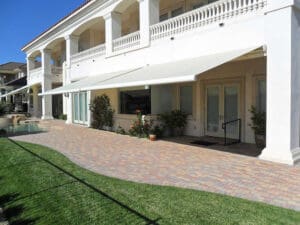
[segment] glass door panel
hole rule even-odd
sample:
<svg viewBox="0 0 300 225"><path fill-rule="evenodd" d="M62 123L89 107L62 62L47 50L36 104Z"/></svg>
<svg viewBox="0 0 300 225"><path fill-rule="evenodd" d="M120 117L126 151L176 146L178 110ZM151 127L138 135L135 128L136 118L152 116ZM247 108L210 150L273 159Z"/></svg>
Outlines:
<svg viewBox="0 0 300 225"><path fill-rule="evenodd" d="M219 131L220 125L219 127L220 122L219 119L220 107L220 95L219 97L220 90L219 86L212 86L207 88L207 131L213 133L218 133Z"/></svg>
<svg viewBox="0 0 300 225"><path fill-rule="evenodd" d="M87 124L87 120L88 120L87 116L88 111L87 104L87 93L85 92L81 92L79 93L74 93L73 96L73 104L74 118L74 122L80 124Z"/></svg>
<svg viewBox="0 0 300 225"><path fill-rule="evenodd" d="M239 119L239 89L237 85L231 85L229 86L224 86L224 121L225 123ZM227 133L229 137L233 138L237 138L239 134L239 122L237 121L235 122L229 123L227 126Z"/></svg>
<svg viewBox="0 0 300 225"><path fill-rule="evenodd" d="M79 108L78 101L78 93L74 93L73 96L73 104L74 116L74 120L76 123L79 119L78 112L78 106Z"/></svg>
<svg viewBox="0 0 300 225"><path fill-rule="evenodd" d="M226 86L228 87L224 87L224 122L226 122L238 119L238 90L237 86Z"/></svg>

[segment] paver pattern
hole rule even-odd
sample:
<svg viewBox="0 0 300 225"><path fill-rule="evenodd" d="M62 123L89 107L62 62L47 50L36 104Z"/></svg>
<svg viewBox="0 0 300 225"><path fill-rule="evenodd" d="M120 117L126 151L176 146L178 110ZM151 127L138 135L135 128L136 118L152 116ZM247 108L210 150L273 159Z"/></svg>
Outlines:
<svg viewBox="0 0 300 225"><path fill-rule="evenodd" d="M95 172L109 176L132 181L152 184L182 187L219 193L267 203L300 211L300 168L261 160L255 158L213 150L202 147L186 145L164 141L151 142L149 140L115 134L110 132L100 131L75 125L67 125L62 121L45 121L40 124L46 128L48 132L15 137L12 139L40 144L57 150L79 165Z"/></svg>

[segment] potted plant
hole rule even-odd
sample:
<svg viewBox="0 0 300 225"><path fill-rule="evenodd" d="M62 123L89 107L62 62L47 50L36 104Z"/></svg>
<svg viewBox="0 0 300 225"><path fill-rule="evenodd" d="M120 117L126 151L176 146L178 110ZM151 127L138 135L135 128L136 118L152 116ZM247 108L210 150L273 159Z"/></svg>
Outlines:
<svg viewBox="0 0 300 225"><path fill-rule="evenodd" d="M105 94L102 95L95 98L90 106L90 109L92 113L93 117L92 127L96 129L101 129L109 131L111 131L113 126L113 117L114 111L111 106L109 97Z"/></svg>
<svg viewBox="0 0 300 225"><path fill-rule="evenodd" d="M173 131L175 136L182 136L184 131L184 129L187 123L187 114L186 114L179 110L174 110L172 111L171 112L171 116L173 127Z"/></svg>
<svg viewBox="0 0 300 225"><path fill-rule="evenodd" d="M160 126L156 125L153 129L152 128L149 135L149 139L152 141L156 141L157 139L162 137L163 131L163 130Z"/></svg>
<svg viewBox="0 0 300 225"><path fill-rule="evenodd" d="M11 124L11 119L7 117L4 117L5 113L6 115L7 110L7 106L6 104L1 102L0 105L0 129L1 129L5 128Z"/></svg>
<svg viewBox="0 0 300 225"><path fill-rule="evenodd" d="M259 112L253 105L250 110L250 111L252 115L251 119L252 123L250 125L254 132L255 136L255 140L257 147L262 148L264 148L266 145L266 113L264 112Z"/></svg>
<svg viewBox="0 0 300 225"><path fill-rule="evenodd" d="M179 110L174 110L169 113L166 113L159 115L158 120L160 120L163 124L163 126L165 130L165 135L168 136L179 136L183 135L183 132L185 127L187 123L187 114L186 114Z"/></svg>

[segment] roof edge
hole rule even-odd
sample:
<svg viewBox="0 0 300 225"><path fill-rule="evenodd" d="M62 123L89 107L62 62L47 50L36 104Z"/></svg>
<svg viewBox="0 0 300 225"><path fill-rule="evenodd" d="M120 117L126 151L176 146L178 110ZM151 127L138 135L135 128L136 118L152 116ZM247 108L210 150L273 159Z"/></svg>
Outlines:
<svg viewBox="0 0 300 225"><path fill-rule="evenodd" d="M56 28L62 24L73 16L78 13L82 10L90 5L97 0L86 0L86 2L85 2L79 6L70 13L51 26L43 32L37 36L29 42L22 47L21 49L23 52L37 41Z"/></svg>

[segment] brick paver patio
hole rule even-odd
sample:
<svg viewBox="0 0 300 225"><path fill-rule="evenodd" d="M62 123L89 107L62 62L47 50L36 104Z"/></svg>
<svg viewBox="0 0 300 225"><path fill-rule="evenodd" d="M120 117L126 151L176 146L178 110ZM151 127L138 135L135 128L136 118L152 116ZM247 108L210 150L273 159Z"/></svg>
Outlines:
<svg viewBox="0 0 300 225"><path fill-rule="evenodd" d="M262 202L293 209L300 210L300 167L295 167L264 161L254 158L198 147L163 141L151 142L145 139L139 139L107 132L90 129L74 125L65 125L63 121L45 121L40 124L47 127L48 132L15 137L13 139L44 145L57 150L65 155L74 162L81 166L104 175L139 182L154 184L175 186L225 194Z"/></svg>

